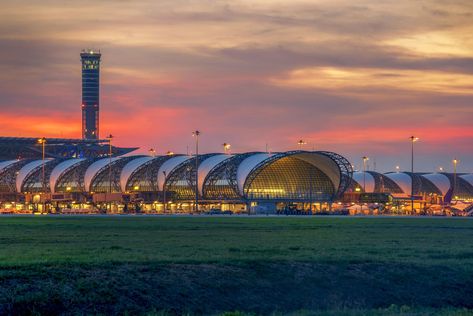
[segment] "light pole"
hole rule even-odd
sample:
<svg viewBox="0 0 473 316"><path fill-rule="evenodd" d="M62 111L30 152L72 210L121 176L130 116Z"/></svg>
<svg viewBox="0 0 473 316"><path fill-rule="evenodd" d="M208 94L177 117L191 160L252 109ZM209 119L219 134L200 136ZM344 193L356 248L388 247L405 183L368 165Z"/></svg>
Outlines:
<svg viewBox="0 0 473 316"><path fill-rule="evenodd" d="M231 147L232 146L228 143L224 143L222 144L224 151L225 152L223 153L228 154Z"/></svg>
<svg viewBox="0 0 473 316"><path fill-rule="evenodd" d="M196 130L193 132L192 133L193 137L195 137L195 211L198 212L198 193L199 195L198 188L198 168L199 164L198 160L199 156L198 150L199 140L200 131Z"/></svg>
<svg viewBox="0 0 473 316"><path fill-rule="evenodd" d="M369 159L369 157L365 156L362 157L363 163L363 193L366 193L366 163Z"/></svg>
<svg viewBox="0 0 473 316"><path fill-rule="evenodd" d="M459 161L455 158L451 161L453 162L454 170L454 178L453 189L452 194L455 199L456 199L456 195L455 194L456 190L457 178L457 165Z"/></svg>
<svg viewBox="0 0 473 316"><path fill-rule="evenodd" d="M156 150L154 148L150 148L149 151L151 157L155 157L156 155Z"/></svg>
<svg viewBox="0 0 473 316"><path fill-rule="evenodd" d="M396 172L399 173L400 171L400 166L396 166L395 169L396 167Z"/></svg>
<svg viewBox="0 0 473 316"><path fill-rule="evenodd" d="M163 186L163 212L166 213L167 206L166 203L166 186L165 188L166 180L166 172L167 171L163 170L164 179Z"/></svg>
<svg viewBox="0 0 473 316"><path fill-rule="evenodd" d="M45 146L47 141L45 137L41 137L43 138L38 139L38 144L39 142L42 146L42 184L43 200L44 202L46 192L45 183ZM43 207L45 208L45 203L43 203ZM41 210L44 211L44 210L45 209Z"/></svg>
<svg viewBox="0 0 473 316"><path fill-rule="evenodd" d="M113 136L111 133L107 138L109 141L109 176L108 174L109 186L108 191L109 195L109 199L111 198L112 188L112 142ZM110 212L111 210L111 200L109 205L110 207Z"/></svg>
<svg viewBox="0 0 473 316"><path fill-rule="evenodd" d="M411 142L411 211L414 212L414 168L414 143L419 140L419 138L414 136L409 137L409 138Z"/></svg>
<svg viewBox="0 0 473 316"><path fill-rule="evenodd" d="M299 145L299 150L302 150L303 145L307 144L306 143L303 139L300 139L297 143L298 147Z"/></svg>

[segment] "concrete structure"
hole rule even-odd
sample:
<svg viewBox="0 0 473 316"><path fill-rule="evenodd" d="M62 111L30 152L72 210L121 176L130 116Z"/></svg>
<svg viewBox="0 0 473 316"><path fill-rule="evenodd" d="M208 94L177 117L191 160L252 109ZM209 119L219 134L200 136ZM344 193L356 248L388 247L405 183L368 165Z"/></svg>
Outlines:
<svg viewBox="0 0 473 316"><path fill-rule="evenodd" d="M82 139L99 139L99 110L100 96L99 92L100 84L99 85L100 77L100 63L101 55L100 51L96 51L89 49L81 51L82 75Z"/></svg>

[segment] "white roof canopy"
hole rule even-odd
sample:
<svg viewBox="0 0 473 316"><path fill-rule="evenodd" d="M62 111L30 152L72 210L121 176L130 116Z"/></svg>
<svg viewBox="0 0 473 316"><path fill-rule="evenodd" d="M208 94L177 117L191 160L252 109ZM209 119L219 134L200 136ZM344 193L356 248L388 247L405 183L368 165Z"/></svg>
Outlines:
<svg viewBox="0 0 473 316"><path fill-rule="evenodd" d="M166 177L168 177L173 170L179 165L185 161L190 159L193 157L189 156L177 156L167 160L167 161L162 164L158 172L157 179L158 190L163 190L163 187L166 179L164 177L164 173L166 173Z"/></svg>
<svg viewBox="0 0 473 316"><path fill-rule="evenodd" d="M315 152L307 153L309 152L301 152L303 153L298 153L290 156L306 161L311 164L320 170L326 175L328 176L334 186L335 192L338 188L341 180L340 169L336 162L329 157L323 154Z"/></svg>
<svg viewBox="0 0 473 316"><path fill-rule="evenodd" d="M203 192L203 187L205 179L211 170L216 166L222 162L232 157L232 155L222 154L218 155L212 156L211 157L206 159L200 163L198 170L198 186L199 192L202 196Z"/></svg>
<svg viewBox="0 0 473 316"><path fill-rule="evenodd" d="M120 185L122 192L126 192L126 186L130 177L139 167L148 162L154 159L153 157L142 157L131 160L127 163L123 168L121 172L120 179Z"/></svg>
<svg viewBox="0 0 473 316"><path fill-rule="evenodd" d="M87 169L84 176L84 183L85 189L87 192L91 190L90 189L91 183L96 174L103 168L109 164L110 160L110 158L105 158L98 160L91 164ZM112 157L111 160L112 163L117 160L121 158L119 157Z"/></svg>
<svg viewBox="0 0 473 316"><path fill-rule="evenodd" d="M466 181L471 185L473 186L473 174L467 174L465 175L461 175L460 177Z"/></svg>
<svg viewBox="0 0 473 316"><path fill-rule="evenodd" d="M43 160L36 160L27 164L20 169L17 175L16 180L16 186L17 192L21 192L22 185L25 180L32 172L43 164ZM46 164L53 160L51 158L47 158L46 160L45 158L44 164Z"/></svg>
<svg viewBox="0 0 473 316"><path fill-rule="evenodd" d="M421 176L425 178L431 182L440 190L443 195L447 194L451 186L450 181L446 175L438 173L434 173L432 174L426 174Z"/></svg>
<svg viewBox="0 0 473 316"><path fill-rule="evenodd" d="M86 159L70 159L62 162L55 166L51 173L49 181L50 181L50 184L51 192L54 193L57 180L61 177L64 172L71 167L85 160Z"/></svg>
<svg viewBox="0 0 473 316"><path fill-rule="evenodd" d="M252 155L243 160L238 167L237 172L237 181L238 187L240 194L243 194L243 190L245 182L248 176L253 169L259 164L265 160L272 156L272 154L262 153L259 153Z"/></svg>
<svg viewBox="0 0 473 316"><path fill-rule="evenodd" d="M353 175L353 179L362 189L364 184L365 184L365 192L372 193L374 192L375 188L375 180L373 176L369 173L367 172L354 172Z"/></svg>
<svg viewBox="0 0 473 316"><path fill-rule="evenodd" d="M1 172L5 169L17 162L20 160L9 160L7 161L0 162L0 172Z"/></svg>
<svg viewBox="0 0 473 316"><path fill-rule="evenodd" d="M410 175L406 173L401 172L399 173L389 173L385 174L386 176L392 180L400 187L404 194L408 194L409 195L411 194L412 186L412 179Z"/></svg>

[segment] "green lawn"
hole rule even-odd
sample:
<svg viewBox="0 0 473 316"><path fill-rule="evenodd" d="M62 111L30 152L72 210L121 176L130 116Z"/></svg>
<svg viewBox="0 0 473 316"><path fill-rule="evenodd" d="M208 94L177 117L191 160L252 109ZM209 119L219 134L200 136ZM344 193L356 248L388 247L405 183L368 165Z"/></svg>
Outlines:
<svg viewBox="0 0 473 316"><path fill-rule="evenodd" d="M216 314L228 311L286 314L291 312L306 315L321 313L328 315L345 314L419 314L444 313L469 314L473 306L473 220L452 218L257 217L38 217L0 217L0 314L58 314L62 313L89 314L121 314L127 312L131 314Z"/></svg>

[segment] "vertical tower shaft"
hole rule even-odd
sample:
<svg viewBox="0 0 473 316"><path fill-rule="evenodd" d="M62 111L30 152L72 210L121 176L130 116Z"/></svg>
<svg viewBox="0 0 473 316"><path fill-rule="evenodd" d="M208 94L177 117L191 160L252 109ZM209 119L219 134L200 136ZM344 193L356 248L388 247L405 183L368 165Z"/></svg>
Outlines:
<svg viewBox="0 0 473 316"><path fill-rule="evenodd" d="M82 51L80 55L82 64L82 139L99 139L99 86L100 64L101 52L88 49Z"/></svg>

